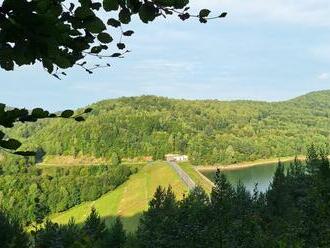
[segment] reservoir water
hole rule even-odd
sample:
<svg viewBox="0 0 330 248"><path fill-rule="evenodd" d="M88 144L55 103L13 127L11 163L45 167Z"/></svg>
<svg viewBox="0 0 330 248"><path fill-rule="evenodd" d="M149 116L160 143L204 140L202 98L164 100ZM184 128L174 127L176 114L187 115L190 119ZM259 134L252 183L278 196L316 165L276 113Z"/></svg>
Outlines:
<svg viewBox="0 0 330 248"><path fill-rule="evenodd" d="M232 185L235 187L240 180L250 192L253 192L256 182L258 185L258 190L261 192L265 192L268 188L271 182L277 167L278 163L274 163L270 164L257 165L252 167L230 170L224 170L223 172ZM214 180L216 170L206 170L207 171L200 171L213 182ZM285 170L290 166L290 162L284 163Z"/></svg>

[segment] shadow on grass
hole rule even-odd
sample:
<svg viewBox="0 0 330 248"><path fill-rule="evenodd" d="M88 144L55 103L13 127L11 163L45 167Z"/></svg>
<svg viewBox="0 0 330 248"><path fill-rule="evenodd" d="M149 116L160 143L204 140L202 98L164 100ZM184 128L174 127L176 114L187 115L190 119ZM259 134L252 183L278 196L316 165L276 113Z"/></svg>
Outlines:
<svg viewBox="0 0 330 248"><path fill-rule="evenodd" d="M132 216L119 216L123 224L125 230L130 233L134 233L137 230L140 219L142 215L142 213L139 213ZM107 226L109 228L118 216L106 216L102 218L104 219Z"/></svg>
<svg viewBox="0 0 330 248"><path fill-rule="evenodd" d="M102 220L104 220L107 227L109 228L114 222L117 217L120 217L120 219L122 222L125 230L129 233L135 233L138 227L140 219L142 215L142 212L129 217L125 216L119 216L121 215L113 216L104 216L103 215ZM75 223L79 226L81 226L85 223L82 221L75 221Z"/></svg>

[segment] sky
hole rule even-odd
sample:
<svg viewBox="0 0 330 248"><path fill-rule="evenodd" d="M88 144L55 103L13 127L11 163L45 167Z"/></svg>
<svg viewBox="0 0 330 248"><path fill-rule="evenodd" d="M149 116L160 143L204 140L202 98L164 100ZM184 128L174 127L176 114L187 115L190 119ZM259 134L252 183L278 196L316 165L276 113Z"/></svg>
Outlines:
<svg viewBox="0 0 330 248"><path fill-rule="evenodd" d="M82 107L100 100L125 96L154 95L188 99L216 99L225 100L244 99L274 101L286 100L316 90L330 89L330 0L191 0L192 13L200 8L208 8L216 14L226 11L229 15L224 19L217 19L201 25L196 18L183 22L176 18L162 19L147 25L135 20L124 29L133 29L136 34L124 41L132 52L123 59L113 59L108 61L113 67L100 70L91 75L78 68L67 70L68 76L60 81L46 73L40 65L19 68L11 73L0 69L0 102L13 106L30 108L42 107L52 111Z"/></svg>

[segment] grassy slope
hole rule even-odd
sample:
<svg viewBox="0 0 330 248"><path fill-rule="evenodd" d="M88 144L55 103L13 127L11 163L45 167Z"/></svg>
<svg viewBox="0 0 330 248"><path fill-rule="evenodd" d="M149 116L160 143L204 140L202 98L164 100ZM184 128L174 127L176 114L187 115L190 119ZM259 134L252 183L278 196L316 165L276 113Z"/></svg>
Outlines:
<svg viewBox="0 0 330 248"><path fill-rule="evenodd" d="M202 187L206 192L210 193L212 189L212 184L204 179L204 178L200 176L200 175L193 167L189 162L182 162L184 163L179 163L179 164L184 171L189 175L194 182Z"/></svg>
<svg viewBox="0 0 330 248"><path fill-rule="evenodd" d="M120 215L123 221L125 229L128 231L132 231L136 230L139 218L142 212L147 209L148 203L152 197L158 185L165 187L171 185L178 198L182 198L182 195L187 192L187 188L183 184L175 173L166 163L160 162L145 165L137 174L131 176L129 180L115 190L106 194L97 200L92 202L87 202L77 206L67 211L51 216L50 219L55 222L64 224L68 222L71 217L73 217L77 223L82 223L89 214L91 207L95 207L100 215L106 219L106 223L110 224L115 216Z"/></svg>

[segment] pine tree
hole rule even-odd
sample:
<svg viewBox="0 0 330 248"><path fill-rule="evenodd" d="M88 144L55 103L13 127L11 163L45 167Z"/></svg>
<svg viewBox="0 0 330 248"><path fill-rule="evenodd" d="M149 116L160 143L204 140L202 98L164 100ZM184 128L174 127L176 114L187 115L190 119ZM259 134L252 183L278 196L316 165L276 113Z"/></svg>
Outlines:
<svg viewBox="0 0 330 248"><path fill-rule="evenodd" d="M177 247L210 247L210 240L208 230L209 230L208 225L210 220L209 217L209 209L210 201L209 197L205 191L199 186L198 186L188 193L190 194L182 200L179 204L178 217L177 216L178 225L178 229Z"/></svg>
<svg viewBox="0 0 330 248"><path fill-rule="evenodd" d="M225 235L229 232L230 218L230 210L233 206L234 191L231 185L228 181L224 174L217 170L215 178L215 185L212 190L211 195L211 209L210 216L211 228L210 232L212 237L212 246L216 247L217 246L221 248L226 246L228 242Z"/></svg>
<svg viewBox="0 0 330 248"><path fill-rule="evenodd" d="M307 170L310 174L314 174L317 173L318 169L319 169L320 161L318 152L314 144L312 144L309 148L308 146L306 160Z"/></svg>
<svg viewBox="0 0 330 248"><path fill-rule="evenodd" d="M140 220L140 224L137 233L138 238L140 242L140 247L174 247L177 242L177 227L176 217L178 206L173 192L171 186L166 190L161 187L158 187L154 195L154 198L150 201L149 206L149 210L143 214Z"/></svg>
<svg viewBox="0 0 330 248"><path fill-rule="evenodd" d="M224 201L231 199L233 197L234 191L231 185L224 174L219 171L221 170L218 169L215 176L215 185L212 190L211 195L211 202L213 206L220 205L221 205L225 202Z"/></svg>
<svg viewBox="0 0 330 248"><path fill-rule="evenodd" d="M103 240L105 232L106 232L106 227L104 222L96 211L97 210L93 207L91 210L91 212L87 219L85 221L82 230L85 236L89 237L92 241L97 242L101 242L101 240Z"/></svg>
<svg viewBox="0 0 330 248"><path fill-rule="evenodd" d="M64 247L68 247L72 246L75 247L79 247L80 240L82 235L81 230L77 224L76 224L74 219L72 218L71 218L68 223L67 225L62 226L61 231L62 236L63 244Z"/></svg>
<svg viewBox="0 0 330 248"><path fill-rule="evenodd" d="M287 193L286 184L286 177L284 171L284 165L280 162L279 162L273 178L273 180L267 193L267 203L269 206L269 211L272 217L273 216L282 216L286 210L287 203L286 200L286 191Z"/></svg>
<svg viewBox="0 0 330 248"><path fill-rule="evenodd" d="M106 237L106 247L110 247L123 248L127 239L126 233L123 227L122 221L121 221L120 217L117 217L115 221L110 228L108 232L109 233Z"/></svg>

